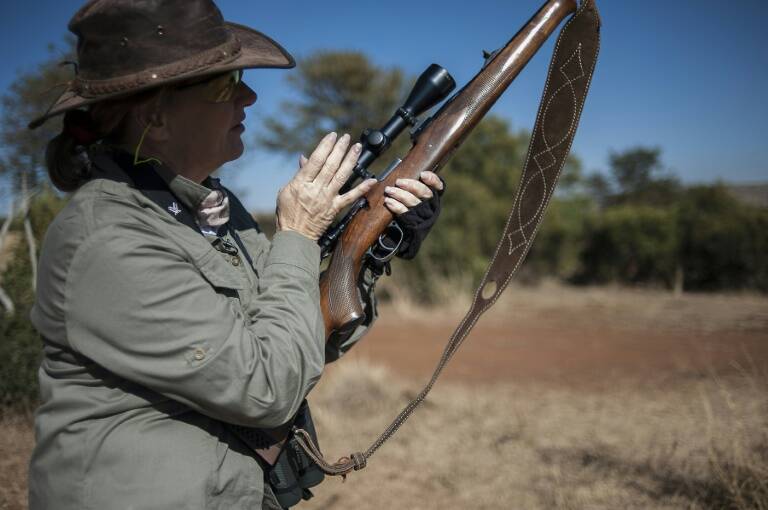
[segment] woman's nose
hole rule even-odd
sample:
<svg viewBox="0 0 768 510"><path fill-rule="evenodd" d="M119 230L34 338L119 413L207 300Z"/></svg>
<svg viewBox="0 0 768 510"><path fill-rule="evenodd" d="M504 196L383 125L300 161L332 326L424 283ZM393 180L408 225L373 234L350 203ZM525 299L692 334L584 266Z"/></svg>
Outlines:
<svg viewBox="0 0 768 510"><path fill-rule="evenodd" d="M241 81L238 86L238 103L242 105L243 107L247 107L255 103L258 97L255 91L252 90L246 83Z"/></svg>

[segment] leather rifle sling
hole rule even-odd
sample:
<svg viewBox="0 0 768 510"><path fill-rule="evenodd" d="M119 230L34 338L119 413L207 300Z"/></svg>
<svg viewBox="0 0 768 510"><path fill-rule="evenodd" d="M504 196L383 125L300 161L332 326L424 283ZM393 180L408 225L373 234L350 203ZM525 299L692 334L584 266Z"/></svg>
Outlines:
<svg viewBox="0 0 768 510"><path fill-rule="evenodd" d="M599 15L593 0L584 0L576 13L569 19L559 35L555 46L528 151L512 208L490 264L475 294L471 307L450 338L430 380L418 395L406 406L381 435L365 452L357 452L332 464L328 463L304 431L294 430L297 440L307 453L327 474L344 476L353 470L362 469L376 450L395 433L427 396L444 368L461 345L483 313L497 301L529 251L570 150L594 70L599 49Z"/></svg>

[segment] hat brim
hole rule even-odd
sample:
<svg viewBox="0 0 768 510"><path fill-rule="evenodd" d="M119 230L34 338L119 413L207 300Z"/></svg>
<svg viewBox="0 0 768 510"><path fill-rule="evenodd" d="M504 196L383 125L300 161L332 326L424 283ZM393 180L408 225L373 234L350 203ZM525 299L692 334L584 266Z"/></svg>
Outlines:
<svg viewBox="0 0 768 510"><path fill-rule="evenodd" d="M241 50L238 56L232 60L199 68L193 71L181 74L159 81L118 93L106 94L95 97L84 97L74 90L68 89L57 99L46 113L29 123L29 129L35 129L41 125L47 120L68 111L106 100L130 95L157 87L185 81L194 78L217 74L236 69L273 68L291 68L295 66L295 61L291 54L269 36L245 26L236 23L226 22L227 26L239 40L241 45Z"/></svg>

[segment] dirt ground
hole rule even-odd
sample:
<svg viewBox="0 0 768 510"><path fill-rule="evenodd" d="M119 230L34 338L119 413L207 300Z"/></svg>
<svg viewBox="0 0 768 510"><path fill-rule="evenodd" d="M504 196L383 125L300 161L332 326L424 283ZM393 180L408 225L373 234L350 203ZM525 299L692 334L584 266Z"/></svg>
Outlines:
<svg viewBox="0 0 768 510"><path fill-rule="evenodd" d="M535 288L513 287L476 327L421 410L371 460L366 471L351 474L346 484L331 480L319 487L307 508L510 509L596 509L635 508L768 509L768 298L748 295L674 295L661 291L611 288L579 288L545 285ZM320 434L330 459L369 446L428 379L447 339L469 305L459 300L451 305L430 312L403 302L382 308L380 321L366 339L328 372L313 396Z"/></svg>
<svg viewBox="0 0 768 510"><path fill-rule="evenodd" d="M514 288L483 318L457 355L423 409L372 460L368 469L352 475L345 485L333 479L318 487L316 498L298 508L442 509L447 508L768 508L768 297L749 295L673 295L662 291L546 286ZM459 299L439 309L425 310L403 300L382 307L379 321L365 340L329 370L310 399L328 457L367 447L428 377L448 337L469 304ZM25 464L33 443L28 417L7 417L0 422L0 510L25 508Z"/></svg>
<svg viewBox="0 0 768 510"><path fill-rule="evenodd" d="M503 298L478 323L444 374L447 380L489 384L508 382L572 386L576 384L592 387L613 384L616 379L674 376L730 372L751 361L758 364L768 363L768 298L751 295L675 295L653 290L567 287L551 284L538 287L514 287L507 290ZM350 352L346 360L363 359L387 366L394 372L410 378L427 378L439 358L445 343L468 308L469 302L458 300L448 306L431 310L420 309L406 302L383 307L379 321L366 338Z"/></svg>

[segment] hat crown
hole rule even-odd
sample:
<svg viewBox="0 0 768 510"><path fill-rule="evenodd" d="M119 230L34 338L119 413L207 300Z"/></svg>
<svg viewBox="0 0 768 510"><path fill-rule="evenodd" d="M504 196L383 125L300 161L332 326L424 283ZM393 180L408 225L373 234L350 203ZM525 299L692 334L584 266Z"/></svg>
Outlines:
<svg viewBox="0 0 768 510"><path fill-rule="evenodd" d="M130 95L156 87L180 83L195 78L241 69L294 67L295 62L289 53L268 36L249 27L225 21L213 0L90 0L70 19L69 28L78 38L77 48L79 67L77 75L48 110L28 124L32 130L53 116L111 98Z"/></svg>
<svg viewBox="0 0 768 510"><path fill-rule="evenodd" d="M186 0L182 1L154 0L93 0L81 8L70 21L69 28L78 38L77 50L79 65L79 80L106 80L134 74L152 68L162 67L197 55L228 42L233 38L219 10L211 0Z"/></svg>

